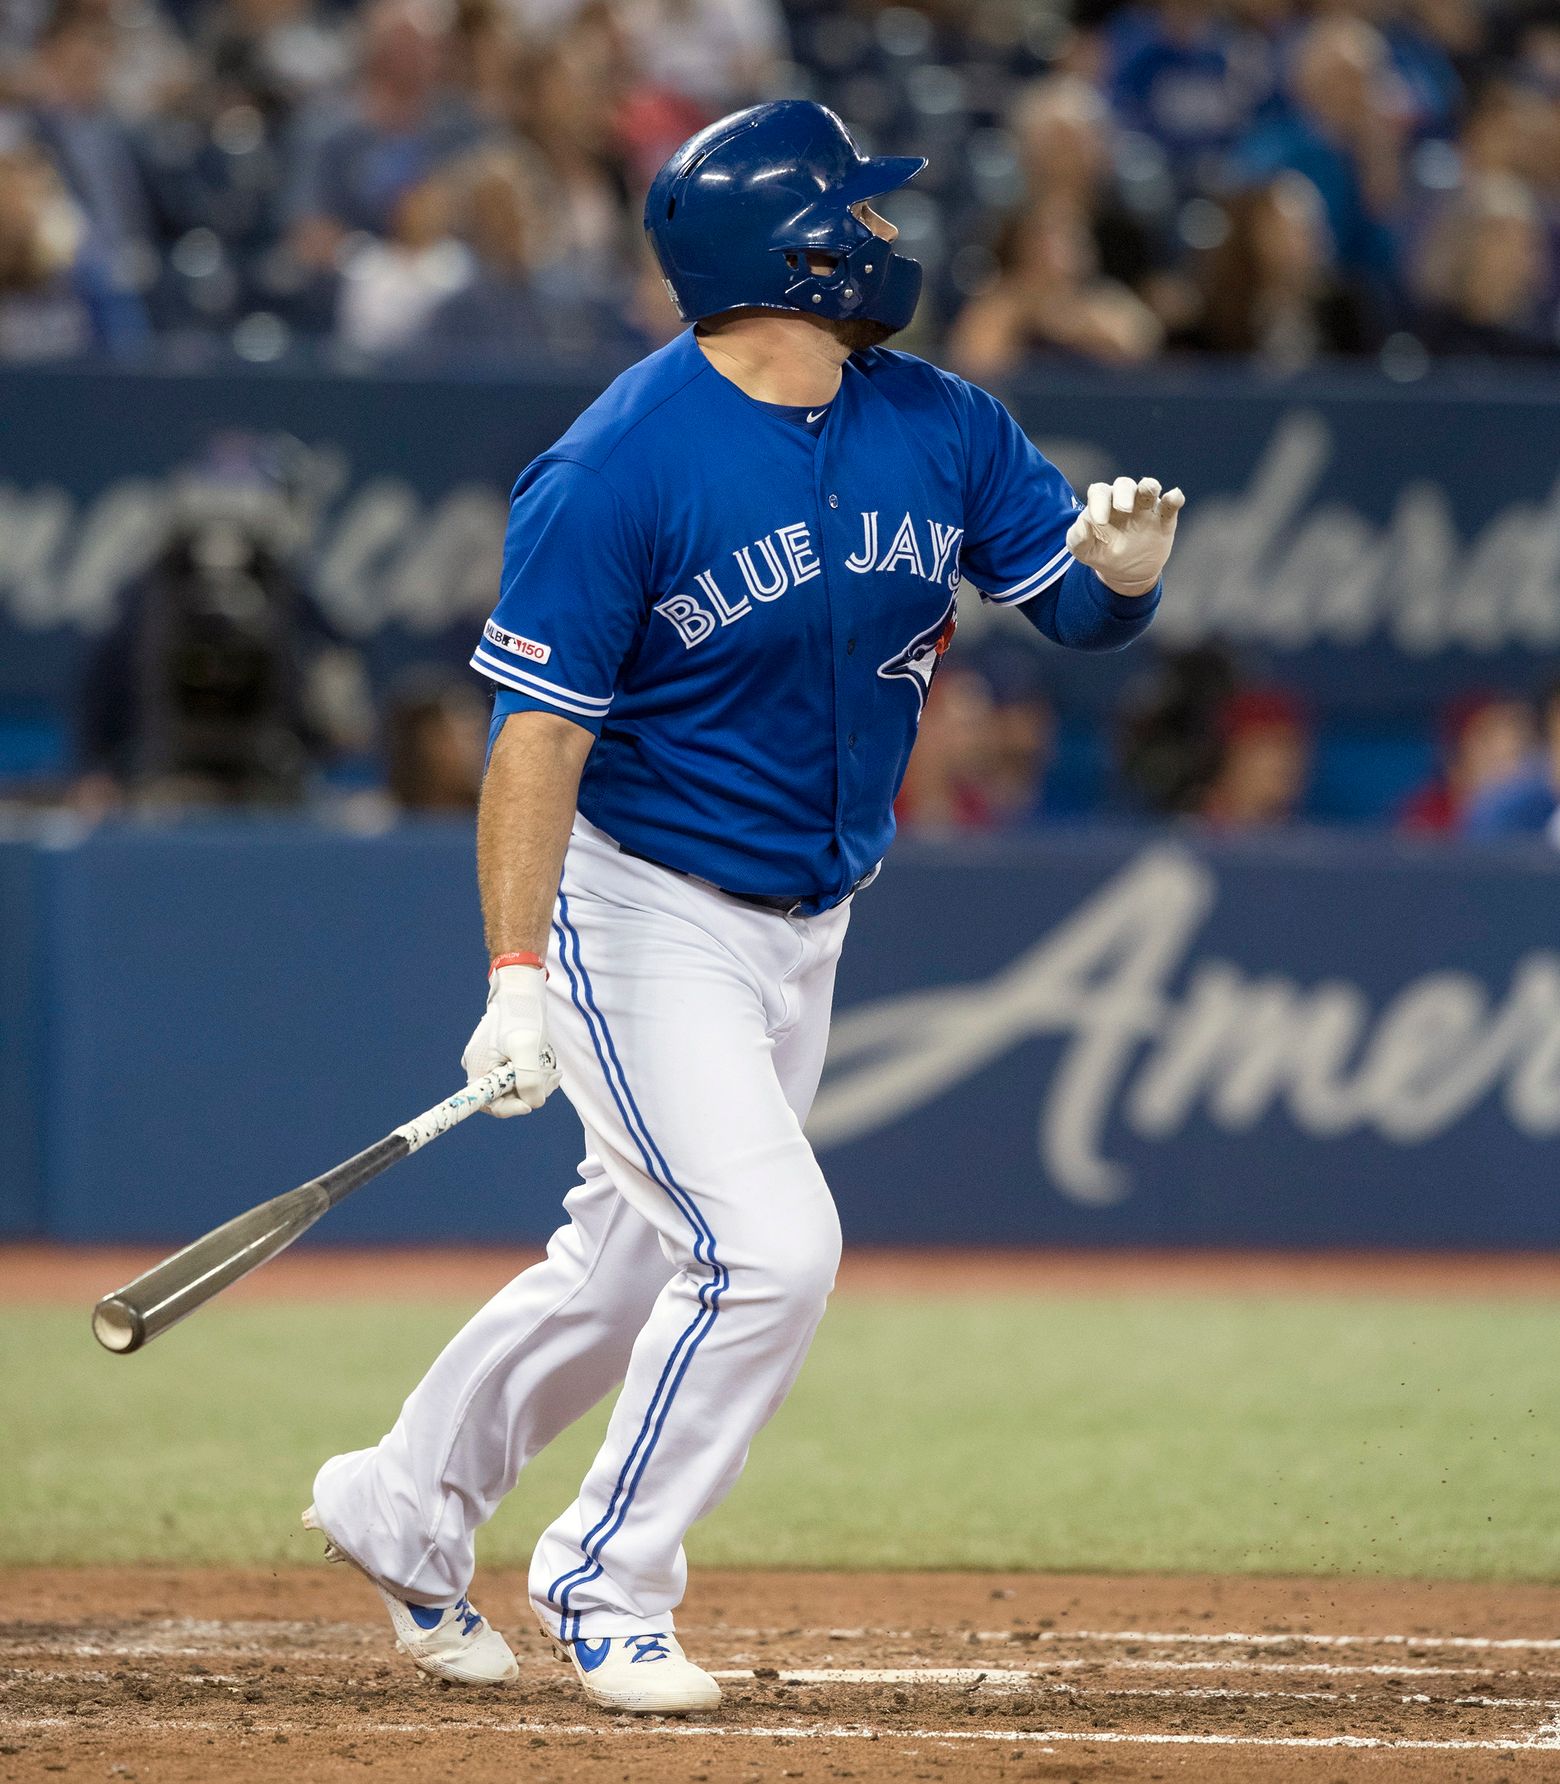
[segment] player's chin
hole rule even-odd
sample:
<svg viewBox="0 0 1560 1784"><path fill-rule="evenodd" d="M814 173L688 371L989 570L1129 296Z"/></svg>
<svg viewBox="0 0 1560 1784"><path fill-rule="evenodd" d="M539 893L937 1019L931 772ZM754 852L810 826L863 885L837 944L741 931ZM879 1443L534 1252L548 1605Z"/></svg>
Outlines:
<svg viewBox="0 0 1560 1784"><path fill-rule="evenodd" d="M825 330L850 353L864 351L883 344L901 330L879 321L865 318L832 319L822 318L808 318L817 326Z"/></svg>

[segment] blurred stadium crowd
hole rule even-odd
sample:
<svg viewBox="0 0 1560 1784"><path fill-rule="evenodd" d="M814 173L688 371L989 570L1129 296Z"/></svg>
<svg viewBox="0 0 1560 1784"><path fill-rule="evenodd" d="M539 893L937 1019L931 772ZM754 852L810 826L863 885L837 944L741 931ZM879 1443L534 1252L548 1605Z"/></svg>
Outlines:
<svg viewBox="0 0 1560 1784"><path fill-rule="evenodd" d="M1156 652L1150 646L1140 673L1126 685L1104 740L1106 760L1091 777L1082 803L1063 724L1049 702L1035 661L998 649L940 669L899 807L902 827L950 833L1102 816L1183 820L1222 833L1262 831L1303 819L1324 729L1291 690L1244 675L1235 657L1218 646ZM1383 803L1376 818L1405 834L1484 841L1527 835L1560 844L1560 681L1532 700L1496 690L1467 692L1446 706L1424 751L1419 784Z"/></svg>
<svg viewBox="0 0 1560 1784"><path fill-rule="evenodd" d="M1439 353L1502 357L1556 353L1560 309L1560 21L1551 0L1145 0L927 0L921 7L857 0L188 0L4 0L0 5L0 359L40 362L95 348L132 353L152 337L193 365L220 353L270 361L300 341L328 342L350 361L405 354L626 353L659 342L676 324L642 248L637 209L654 166L701 122L761 96L808 93L834 105L877 150L927 152L932 166L890 208L931 277L917 339L972 376L995 380L1036 354L1127 366L1166 352L1238 353L1287 370L1328 354L1377 355L1403 376Z"/></svg>
<svg viewBox="0 0 1560 1784"><path fill-rule="evenodd" d="M642 243L638 207L653 168L700 123L760 96L809 93L835 106L875 150L929 154L928 171L887 207L928 270L928 295L908 344L993 384L1038 358L1127 367L1168 354L1232 354L1278 375L1347 354L1408 381L1442 355L1484 361L1560 357L1560 16L1551 0L927 0L921 7L859 0L254 0L0 0L0 362L37 365L99 351L191 369L312 352L345 369L573 358L604 367L658 344L678 326ZM404 811L467 812L480 782L487 707L452 661L379 686L312 603L307 569L259 532L206 517L173 527L156 562L126 590L118 629L98 642L82 694L71 771L21 789L24 804L65 800L81 811L323 805L370 824ZM1039 659L993 642L957 653L941 670L900 807L906 828L957 833L1092 816L1170 814L1232 830L1309 816L1328 726L1286 690L1251 678L1222 650L1143 651L1108 722L1057 713ZM1370 815L1412 830L1477 837L1560 831L1560 687L1536 703L1475 691L1417 725L1410 759Z"/></svg>

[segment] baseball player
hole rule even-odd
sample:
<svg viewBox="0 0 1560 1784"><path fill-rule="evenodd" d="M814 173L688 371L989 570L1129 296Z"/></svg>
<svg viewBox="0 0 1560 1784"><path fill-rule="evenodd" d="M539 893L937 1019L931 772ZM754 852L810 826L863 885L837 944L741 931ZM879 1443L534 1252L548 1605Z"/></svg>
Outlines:
<svg viewBox="0 0 1560 1784"><path fill-rule="evenodd" d="M698 133L659 171L646 200L645 227L687 331L620 377L515 486L498 604L472 660L498 689L478 831L478 878L492 959L486 1010L463 1056L469 1077L512 1062L517 1084L495 1114L534 1111L560 1083L582 1122L587 1152L545 1259L512 1282L450 1342L378 1445L325 1463L306 1519L380 1588L402 1647L428 1673L476 1683L515 1677L514 1655L466 1599L477 1532L540 1448L621 1383L605 1440L575 1500L540 1538L528 1581L532 1607L592 1699L619 1711L708 1710L721 1691L679 1648L672 1617L685 1588L684 1534L725 1496L799 1371L836 1275L841 1233L829 1190L802 1130L823 1064L835 970L856 894L874 876L894 834L892 809L936 667L954 632L960 576L1061 644L1091 651L1124 647L1150 623L1183 498L1148 477L1091 485L1083 505L995 399L883 343L912 319L922 275L870 201L909 182L923 160L863 157L837 116L816 104L787 100L742 111Z"/></svg>

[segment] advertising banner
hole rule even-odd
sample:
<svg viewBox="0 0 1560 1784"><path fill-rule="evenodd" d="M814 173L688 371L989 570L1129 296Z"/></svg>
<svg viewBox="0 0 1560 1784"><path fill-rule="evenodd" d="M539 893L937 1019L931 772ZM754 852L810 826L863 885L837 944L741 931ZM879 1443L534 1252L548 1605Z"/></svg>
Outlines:
<svg viewBox="0 0 1560 1784"><path fill-rule="evenodd" d="M1056 373L1005 393L1025 427L1077 484L1126 470L1181 483L1190 497L1157 640L1229 639L1258 668L1277 669L1324 711L1418 712L1460 685L1532 686L1560 642L1560 473L1554 424L1560 380L1537 372L1461 385L1450 372L1408 386L1333 374L1279 384L1236 372L1135 371L1128 377ZM542 371L494 382L275 369L247 374L12 369L0 377L0 700L65 708L84 648L110 625L125 581L148 559L174 505L224 433L298 441L280 492L325 614L382 678L412 655L463 661L494 596L507 493L520 469L566 427L600 385ZM1135 658L1088 664L1048 651L1055 696L1077 711L1110 702ZM1025 648L1048 650L1026 625L964 603L962 642L1005 622Z"/></svg>
<svg viewBox="0 0 1560 1784"><path fill-rule="evenodd" d="M1121 832L945 847L902 844L852 913L827 1071L808 1126L853 1240L879 1243L1533 1247L1560 1244L1554 1141L1560 1126L1560 864L1539 847L1476 854L1362 838L1211 844L1180 833ZM260 822L168 830L116 828L0 847L7 971L0 981L0 1107L8 1113L1 1216L10 1228L73 1239L178 1241L335 1163L457 1085L459 1052L481 1008L483 964L468 829L434 824L367 838ZM329 1238L508 1243L544 1237L582 1149L577 1122L560 1096L535 1118L467 1123L331 1216Z"/></svg>

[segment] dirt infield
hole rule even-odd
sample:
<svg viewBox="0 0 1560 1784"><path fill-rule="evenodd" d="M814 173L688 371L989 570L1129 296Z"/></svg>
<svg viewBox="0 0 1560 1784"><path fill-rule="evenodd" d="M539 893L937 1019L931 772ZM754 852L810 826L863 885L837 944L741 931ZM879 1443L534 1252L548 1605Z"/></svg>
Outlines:
<svg viewBox="0 0 1560 1784"><path fill-rule="evenodd" d="M1227 1578L707 1573L697 1576L678 1625L691 1653L724 1676L725 1704L702 1722L615 1718L588 1707L527 1622L520 1576L485 1572L474 1594L522 1657L518 1685L478 1694L427 1682L396 1655L369 1587L341 1569L177 1570L150 1567L0 1572L0 1784L73 1779L209 1784L243 1780L500 1783L769 1784L769 1780L1173 1782L1560 1779L1560 1587ZM1560 1294L1560 1258L923 1252L854 1254L841 1274L842 1294L1270 1295L1552 1298ZM486 1297L535 1255L504 1251L341 1251L319 1246L287 1255L233 1292L234 1300ZM0 1246L0 1302L80 1306L156 1261L153 1252Z"/></svg>
<svg viewBox="0 0 1560 1784"><path fill-rule="evenodd" d="M326 1784L367 1776L386 1784L455 1777L468 1784L532 1780L768 1784L768 1780L1262 1780L1560 1778L1560 1588L1227 1579L1036 1576L716 1574L697 1579L679 1623L687 1647L724 1677L726 1703L702 1722L616 1718L588 1707L523 1618L523 1582L513 1574L484 1574L474 1595L516 1644L523 1666L518 1685L476 1693L426 1682L396 1655L368 1586L336 1568L254 1574L142 1568L10 1573L2 1579L8 1615L0 1624L0 1780L133 1779L182 1784L281 1779Z"/></svg>
<svg viewBox="0 0 1560 1784"><path fill-rule="evenodd" d="M841 1294L1103 1296L1144 1293L1187 1294L1560 1298L1560 1253L1463 1254L1459 1253L1036 1250L1015 1247L995 1249L847 1249L838 1281ZM539 1249L403 1247L358 1249L315 1244L288 1252L224 1293L224 1302L272 1299L328 1300L488 1295L540 1257ZM0 1304L74 1303L88 1309L97 1298L160 1260L162 1248L0 1244Z"/></svg>

